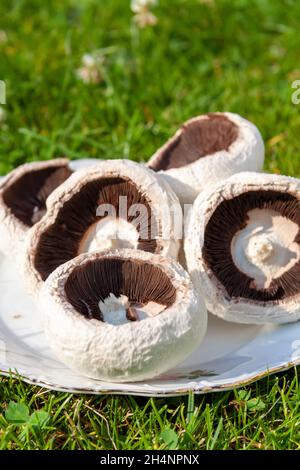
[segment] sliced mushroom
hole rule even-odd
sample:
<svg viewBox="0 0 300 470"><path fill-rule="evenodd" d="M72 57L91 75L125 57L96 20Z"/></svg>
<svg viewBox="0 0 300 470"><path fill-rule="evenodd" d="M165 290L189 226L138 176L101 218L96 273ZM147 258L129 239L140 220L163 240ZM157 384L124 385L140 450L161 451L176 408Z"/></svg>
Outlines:
<svg viewBox="0 0 300 470"><path fill-rule="evenodd" d="M48 200L47 216L40 221L31 231L26 248L24 271L30 289L34 293L39 287L57 267L82 253L112 248L135 248L177 258L180 240L176 238L174 233L176 218L172 216L174 211L181 211L179 201L171 189L159 183L154 172L134 162L124 160L101 161L97 166L78 171L71 176ZM170 212L171 207L175 210Z"/></svg>
<svg viewBox="0 0 300 470"><path fill-rule="evenodd" d="M188 269L194 281L205 297L208 310L226 320L243 323L286 323L300 319L300 180L285 176L254 173L239 173L200 194L194 204L187 224L185 246Z"/></svg>
<svg viewBox="0 0 300 470"><path fill-rule="evenodd" d="M206 331L207 316L203 301L193 286L189 276L177 262L168 258L139 250L122 249L98 253L83 254L60 267L50 275L40 291L39 304L47 337L58 358L75 370L92 378L112 381L125 382L149 379L161 374L182 361L199 345Z"/></svg>
<svg viewBox="0 0 300 470"><path fill-rule="evenodd" d="M18 248L20 242L24 242L24 237L28 230L42 218L46 211L46 202L49 195L70 176L72 172L67 159L57 159L48 161L28 163L20 166L7 175L0 186L0 226L1 248L4 254L11 256L15 254Z"/></svg>
<svg viewBox="0 0 300 470"><path fill-rule="evenodd" d="M264 145L262 137L256 126L238 114L228 113L210 113L196 117L184 123L174 136L165 143L152 157L148 162L148 166L159 173L171 186L179 198L182 204L192 203L196 196L209 185L241 171L261 171L264 160Z"/></svg>

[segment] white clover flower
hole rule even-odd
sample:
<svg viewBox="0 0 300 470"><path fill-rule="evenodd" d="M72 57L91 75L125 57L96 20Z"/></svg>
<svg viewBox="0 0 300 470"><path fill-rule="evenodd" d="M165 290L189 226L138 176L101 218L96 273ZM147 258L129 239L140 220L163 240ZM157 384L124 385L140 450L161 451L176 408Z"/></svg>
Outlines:
<svg viewBox="0 0 300 470"><path fill-rule="evenodd" d="M90 67L82 67L78 69L77 69L76 73L78 78L82 80L83 82L88 84L92 83L95 84L100 83L101 79L101 76L98 70L98 69Z"/></svg>
<svg viewBox="0 0 300 470"><path fill-rule="evenodd" d="M132 0L131 3L131 8L134 13L139 13L143 10L148 9L152 6L156 4L158 2L155 0Z"/></svg>
<svg viewBox="0 0 300 470"><path fill-rule="evenodd" d="M104 59L102 55L96 54L87 53L82 56L81 62L82 66L76 70L77 77L85 83L88 84L96 84L101 82L102 77L99 68L99 66L103 63Z"/></svg>
<svg viewBox="0 0 300 470"><path fill-rule="evenodd" d="M90 67L94 67L97 63L97 58L93 55L89 53L83 55L81 61L83 66Z"/></svg>
<svg viewBox="0 0 300 470"><path fill-rule="evenodd" d="M147 26L154 26L157 22L157 18L150 10L151 6L156 5L156 0L132 0L131 5L132 10L135 14L133 18L134 22L136 23L139 28L143 28Z"/></svg>
<svg viewBox="0 0 300 470"><path fill-rule="evenodd" d="M149 11L148 11L146 12L145 12L134 15L133 19L135 23L136 23L138 27L143 28L147 26L152 26L156 24L157 22L157 18L154 14Z"/></svg>

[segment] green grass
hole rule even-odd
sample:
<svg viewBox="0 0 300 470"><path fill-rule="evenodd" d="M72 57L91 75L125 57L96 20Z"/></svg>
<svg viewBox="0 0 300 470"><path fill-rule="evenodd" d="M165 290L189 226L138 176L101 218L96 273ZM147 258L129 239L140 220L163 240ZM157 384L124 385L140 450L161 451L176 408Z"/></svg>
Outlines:
<svg viewBox="0 0 300 470"><path fill-rule="evenodd" d="M161 0L154 11L158 18L157 26L139 30L133 25L129 1L69 0L62 1L22 0L0 0L0 29L7 31L8 41L0 45L0 79L5 80L7 87L6 122L0 127L0 172L4 173L23 162L63 155L75 158L86 156L103 158L123 156L137 160L146 160L186 118L208 111L227 110L240 113L256 123L261 130L266 142L266 170L300 176L300 149L299 145L300 107L291 103L292 81L300 78L299 50L300 46L299 24L300 4L297 0L224 0L207 3L195 0ZM48 391L6 378L0 378L0 448L36 449L148 449L169 446L181 449L206 449L243 448L281 449L300 448L300 392L296 372L292 370L288 374L267 378L243 390L196 397L148 399L125 397L70 395ZM75 73L83 53L101 50L106 59L101 67L102 81L99 85L86 85L77 79ZM9 418L10 401L26 404L31 414L38 410L44 410L48 418L41 425L15 424Z"/></svg>

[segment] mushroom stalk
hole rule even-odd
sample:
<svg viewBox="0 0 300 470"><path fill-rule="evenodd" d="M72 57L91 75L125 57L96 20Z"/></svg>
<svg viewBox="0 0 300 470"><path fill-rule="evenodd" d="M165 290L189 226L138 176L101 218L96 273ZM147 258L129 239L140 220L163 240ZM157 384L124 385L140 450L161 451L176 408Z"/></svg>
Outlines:
<svg viewBox="0 0 300 470"><path fill-rule="evenodd" d="M246 226L233 237L231 244L232 257L235 264L241 271L253 279L252 285L260 289L265 289L270 287L272 280L278 278L286 271L290 270L299 261L299 245L295 241L299 228L296 223L280 215L280 213L269 209L255 209L247 213L247 217Z"/></svg>
<svg viewBox="0 0 300 470"><path fill-rule="evenodd" d="M139 319L138 316L136 309L133 307L131 306L126 309L126 318L131 321L137 321Z"/></svg>
<svg viewBox="0 0 300 470"><path fill-rule="evenodd" d="M246 256L249 262L256 265L265 265L266 261L270 259L274 253L275 250L274 245L274 241L269 237L265 235L261 235L263 236L254 237L249 243L246 249Z"/></svg>
<svg viewBox="0 0 300 470"><path fill-rule="evenodd" d="M115 325L125 323L128 321L140 321L148 318L149 317L153 317L161 313L166 307L165 305L154 301L138 302L136 300L130 301L126 295L121 295L117 297L111 292L104 300L99 302L99 307L100 317L104 321Z"/></svg>

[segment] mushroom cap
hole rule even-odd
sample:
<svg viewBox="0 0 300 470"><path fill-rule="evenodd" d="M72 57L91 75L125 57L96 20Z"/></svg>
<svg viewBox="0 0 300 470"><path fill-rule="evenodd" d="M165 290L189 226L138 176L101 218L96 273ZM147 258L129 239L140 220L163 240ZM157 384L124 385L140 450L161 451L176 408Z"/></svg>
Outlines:
<svg viewBox="0 0 300 470"><path fill-rule="evenodd" d="M159 175L167 181L177 195L182 204L188 204L193 202L197 195L209 185L224 179L236 173L246 171L261 171L264 161L264 144L261 134L254 124L237 114L227 112L223 113L212 113L198 116L184 123L174 136L170 139L152 156L147 165L159 173Z"/></svg>
<svg viewBox="0 0 300 470"><path fill-rule="evenodd" d="M49 247L48 239L45 238L51 229L57 224L61 224L59 217L63 215L63 209L71 206L72 217L80 215L79 203L82 191L91 184L114 178L120 178L130 182L137 188L138 194L145 195L151 209L152 220L156 221L157 233L152 247L146 249L154 252L177 259L181 239L176 234L176 219L170 212L171 206L182 216L181 208L178 199L174 193L168 186L166 182L159 182L154 172L142 165L128 160L108 160L100 162L96 165L75 172L67 181L51 194L47 201L47 215L30 230L25 244L23 270L24 277L29 290L33 295L37 292L45 278L38 270L36 264L36 258L38 253L44 254L43 248L40 249L40 243L43 236L43 243ZM53 264L49 273L60 264L81 253L77 252L73 255L67 256L57 264ZM53 254L60 248L55 240L56 246L53 250ZM86 204L81 217L87 212ZM53 259L49 249L48 258ZM62 221L67 224L67 220ZM79 197L75 200L75 196Z"/></svg>
<svg viewBox="0 0 300 470"><path fill-rule="evenodd" d="M78 372L96 379L123 382L137 381L152 378L166 371L182 361L199 345L205 334L207 322L207 315L203 300L194 288L189 276L178 263L168 258L139 250L122 249L81 255L58 268L52 273L42 287L39 297L39 306L46 334L50 345L62 361ZM145 280L142 285L155 282L155 270L165 276L171 287L173 299L165 310L154 316L138 321L129 321L118 325L108 323L84 316L71 302L72 291L75 292L75 306L78 299L76 293L79 285L84 289L85 270L91 265L105 262L113 266L116 260L127 263L122 276L126 278L127 290L135 289L139 282L140 271L134 271L134 265L147 266L147 274L153 270L153 277ZM114 276L119 276L120 267L114 269ZM103 288L104 277L98 288ZM146 290L151 293L151 285ZM118 288L118 294L123 291ZM110 285L114 285L113 278ZM78 272L82 275L76 277Z"/></svg>
<svg viewBox="0 0 300 470"><path fill-rule="evenodd" d="M293 266L286 269L284 278L282 273L271 280L276 284L271 284L265 289L258 285L256 279L250 275L256 267L256 258L252 256L250 266L252 270L245 274L244 267L246 262L241 260L238 267L233 258L233 241L237 234L244 234L256 204L259 209L275 211L285 223L296 225L296 232L289 235L290 225L283 233L292 237L291 242L298 247L300 231L297 227L300 221L300 180L287 176L249 172L234 175L204 191L197 197L187 219L184 246L188 270L196 286L204 297L208 311L226 320L241 323L257 324L268 323L288 323L300 319L300 278L298 272L300 266L299 259L295 258ZM269 253L265 251L260 253L261 266L266 265L265 258ZM239 238L239 247L242 252L244 239ZM241 253L245 260L249 253L245 250ZM240 225L236 234L234 224ZM240 211L243 206L247 208L244 213ZM261 248L258 242L257 250ZM264 244L264 249L270 248ZM228 262L232 266L228 269ZM265 231L264 225L260 224Z"/></svg>
<svg viewBox="0 0 300 470"><path fill-rule="evenodd" d="M47 195L47 191L51 191L55 186L56 182L51 179L55 171L62 169L61 175L57 175L58 184L71 174L68 159L61 158L47 161L26 163L18 167L9 173L3 180L0 186L0 225L1 251L7 256L12 257L17 254L20 246L24 241L27 233L33 223L30 220L26 221L29 216L30 211L39 200L37 194L30 194L30 189L40 192L43 200ZM48 186L46 191L43 192L43 188L36 177L38 173L41 177L41 182ZM29 190L22 186L22 181L27 178L27 183Z"/></svg>

